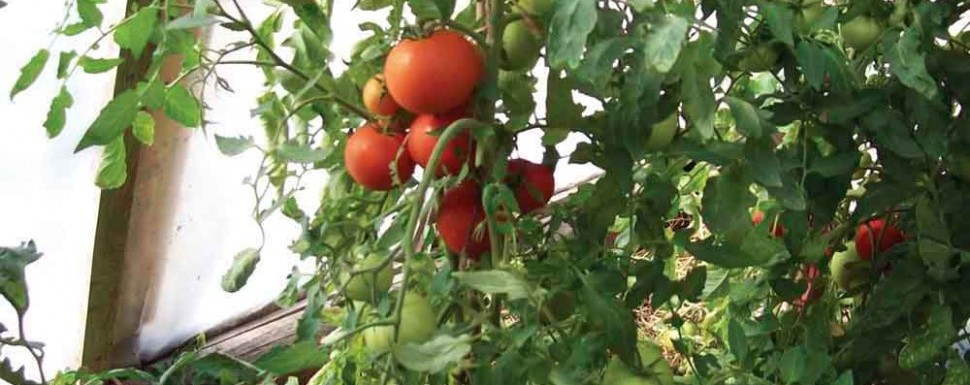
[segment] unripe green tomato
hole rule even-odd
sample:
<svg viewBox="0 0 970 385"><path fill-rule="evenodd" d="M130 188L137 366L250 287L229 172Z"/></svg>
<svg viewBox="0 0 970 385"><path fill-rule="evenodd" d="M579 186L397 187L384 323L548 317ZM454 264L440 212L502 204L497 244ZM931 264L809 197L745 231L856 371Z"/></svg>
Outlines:
<svg viewBox="0 0 970 385"><path fill-rule="evenodd" d="M738 65L741 70L748 72L763 72L773 69L779 58L779 53L775 48L768 44L762 44L749 49L745 56L739 61Z"/></svg>
<svg viewBox="0 0 970 385"><path fill-rule="evenodd" d="M869 277L869 271L868 262L862 260L856 251L855 242L848 242L846 245L847 249L833 254L829 267L833 277L839 288L846 291L850 291L868 283Z"/></svg>
<svg viewBox="0 0 970 385"><path fill-rule="evenodd" d="M357 301L370 301L372 292L382 293L388 291L391 286L393 278L393 273L391 263L387 263L386 265L375 272L367 272L358 274L351 277L351 273L346 271L342 275L342 281L347 282L345 293L347 298ZM378 254L372 254L358 263L352 268L356 271L373 269L379 266L385 261L386 256Z"/></svg>
<svg viewBox="0 0 970 385"><path fill-rule="evenodd" d="M503 33L502 66L503 69L513 71L526 69L530 69L535 65L539 58L541 49L543 44L541 32L537 30L526 21L521 19L509 23Z"/></svg>
<svg viewBox="0 0 970 385"><path fill-rule="evenodd" d="M543 17L551 13L554 4L554 0L518 0L518 7L524 11L529 14Z"/></svg>
<svg viewBox="0 0 970 385"><path fill-rule="evenodd" d="M883 29L877 21L870 17L866 16L859 16L842 25L842 36L846 45L857 50L862 50L875 43L882 33Z"/></svg>
<svg viewBox="0 0 970 385"><path fill-rule="evenodd" d="M826 11L826 7L817 4L815 5L808 6L799 10L795 17L795 30L802 35L810 33L812 31L812 27L819 21Z"/></svg>
<svg viewBox="0 0 970 385"><path fill-rule="evenodd" d="M665 119L653 125L651 132L646 144L647 150L654 151L658 151L666 148L669 146L677 132L679 116L676 112Z"/></svg>
<svg viewBox="0 0 970 385"><path fill-rule="evenodd" d="M417 293L408 293L405 298L401 316L398 343L421 343L427 341L433 334L436 329L436 317L427 299ZM389 351L393 343L394 327L389 325L370 328L363 331L364 344L372 354L379 354Z"/></svg>

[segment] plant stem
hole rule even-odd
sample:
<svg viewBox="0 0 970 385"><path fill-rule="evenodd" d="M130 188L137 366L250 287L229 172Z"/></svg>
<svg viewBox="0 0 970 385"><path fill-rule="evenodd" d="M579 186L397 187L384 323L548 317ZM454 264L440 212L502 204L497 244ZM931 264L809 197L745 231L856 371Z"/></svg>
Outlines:
<svg viewBox="0 0 970 385"><path fill-rule="evenodd" d="M411 210L402 243L405 259L402 271L401 289L395 305L394 314L394 326L393 341L397 341L399 337L400 325L410 272L410 266L415 256L414 243L414 236L419 220L422 216L422 210L427 192L431 182L435 177L435 173L426 172L412 196ZM457 121L448 126L439 137L426 168L428 170L435 170L448 143L463 130L486 126L482 122L465 118ZM389 370L386 370L381 383L386 384L389 379ZM388 361L388 367L393 358L389 356Z"/></svg>
<svg viewBox="0 0 970 385"><path fill-rule="evenodd" d="M221 15L242 26L252 37L254 43L265 51L277 65L289 71L307 81L312 81L313 79L302 71L287 62L278 55L262 38L258 32L253 27L251 22L245 13L237 0L231 0L240 15L238 19L228 13L218 0L215 3L220 10ZM374 117L362 108L333 94L333 92L318 84L314 83L314 87L323 92L330 94L333 101L342 107L358 115L368 121L375 121Z"/></svg>

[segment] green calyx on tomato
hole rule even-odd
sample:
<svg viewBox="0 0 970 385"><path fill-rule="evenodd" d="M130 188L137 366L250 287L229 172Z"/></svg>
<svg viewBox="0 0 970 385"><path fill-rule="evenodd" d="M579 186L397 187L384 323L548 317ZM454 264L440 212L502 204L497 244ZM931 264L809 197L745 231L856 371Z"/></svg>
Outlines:
<svg viewBox="0 0 970 385"><path fill-rule="evenodd" d="M379 266L389 257L379 254L371 254L366 259L361 260L352 267L353 272L346 271L341 274L341 281L346 283L345 292L346 297L353 300L369 302L372 298L372 293L378 293L387 292L391 287L393 276L392 265L388 262L382 267Z"/></svg>
<svg viewBox="0 0 970 385"><path fill-rule="evenodd" d="M857 50L862 50L867 48L871 45L876 42L883 32L883 27L873 18L866 16L859 16L842 25L841 29L843 40L847 46Z"/></svg>
<svg viewBox="0 0 970 385"><path fill-rule="evenodd" d="M435 314L429 301L418 293L407 293L404 300L401 316L397 343L421 343L430 339L437 327ZM368 351L375 355L381 354L390 350L394 343L394 327L390 325L367 328L362 332L365 345Z"/></svg>
<svg viewBox="0 0 970 385"><path fill-rule="evenodd" d="M858 288L868 283L869 277L870 263L862 259L856 251L856 246L854 242L848 242L846 245L847 250L834 253L829 264L829 268L835 281L839 288L845 291L850 291Z"/></svg>
<svg viewBox="0 0 970 385"><path fill-rule="evenodd" d="M668 147L672 141L678 130L679 116L676 112L665 119L653 125L651 129L651 132L646 144L646 149L650 151L657 151L662 150Z"/></svg>
<svg viewBox="0 0 970 385"><path fill-rule="evenodd" d="M502 69L513 71L531 69L539 59L543 41L541 32L526 20L522 19L509 23L504 30L501 63Z"/></svg>
<svg viewBox="0 0 970 385"><path fill-rule="evenodd" d="M762 72L772 70L775 66L779 58L779 53L777 49L770 44L765 43L752 47L747 50L742 58L738 63L739 68L743 71L750 72Z"/></svg>

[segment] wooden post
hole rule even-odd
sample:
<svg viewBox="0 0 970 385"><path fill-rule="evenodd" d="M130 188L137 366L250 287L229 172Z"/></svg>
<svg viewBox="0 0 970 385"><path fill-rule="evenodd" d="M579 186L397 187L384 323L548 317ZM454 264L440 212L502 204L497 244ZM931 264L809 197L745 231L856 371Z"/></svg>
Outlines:
<svg viewBox="0 0 970 385"><path fill-rule="evenodd" d="M129 131L126 135L128 181L117 190L104 190L101 195L95 238L88 308L82 359L82 366L95 371L139 364L138 347L139 329L144 318L151 316L149 307L157 280L157 267L165 254L169 231L172 226L176 197L188 140L192 132L183 128L160 112L151 111L156 122L154 144L150 147L142 146ZM156 47L148 46L141 57L133 58L128 50L120 53L125 62L118 68L114 95L135 87L146 75ZM181 70L181 59L172 59L165 62L161 69L161 78L167 82L174 80ZM128 0L126 9L130 13L134 5L144 5L151 2L146 0Z"/></svg>

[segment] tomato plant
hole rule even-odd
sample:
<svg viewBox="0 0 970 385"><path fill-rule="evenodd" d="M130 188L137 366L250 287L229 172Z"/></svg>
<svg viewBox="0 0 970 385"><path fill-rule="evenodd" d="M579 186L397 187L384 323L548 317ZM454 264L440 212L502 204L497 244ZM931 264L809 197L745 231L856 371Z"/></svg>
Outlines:
<svg viewBox="0 0 970 385"><path fill-rule="evenodd" d="M248 187L277 194L256 202L256 224L279 212L302 229L289 250L313 264L313 270L294 275L278 302L285 306L307 300L294 340L252 363L224 362L226 379L211 375L213 362L191 356L165 369L206 383L257 382L308 369L316 370L312 384L537 384L782 384L787 385L968 384L970 367L954 348L970 313L970 182L966 149L970 140L970 49L964 39L966 0L744 1L439 0L359 1L354 10L382 20L360 26L368 35L343 59L330 43L344 36L332 27L334 0L271 2L269 17L253 21L236 0L207 0L179 6L159 0L132 5L128 17L109 26L90 15L103 1L77 0L65 19L82 21L57 29L64 36L91 29L115 40L127 54L152 63L134 84L121 90L91 124L77 148L104 147L97 185L111 189L125 182L127 134L149 144L155 110L188 127L205 125L206 104L181 81L193 76L216 76L221 65L251 64L263 71L267 90L252 104L264 131L259 136L215 137L222 153L260 152L264 159ZM26 90L54 54L65 82L124 63L43 49L25 67L10 96ZM262 244L238 255L223 279L224 289L238 291L258 264ZM66 86L53 98L45 129L57 137L74 102ZM206 25L243 34L244 42L224 47L205 47L193 29ZM318 205L300 204L293 196L309 172L328 176ZM551 197L574 180L556 180L570 163L601 169L598 178ZM176 79L161 79L160 62L182 57ZM225 58L250 49L255 61ZM429 170L412 182L414 162ZM209 87L228 87L224 78L210 78ZM68 372L89 379L109 375Z"/></svg>

